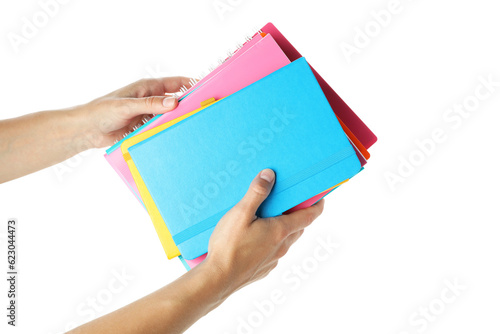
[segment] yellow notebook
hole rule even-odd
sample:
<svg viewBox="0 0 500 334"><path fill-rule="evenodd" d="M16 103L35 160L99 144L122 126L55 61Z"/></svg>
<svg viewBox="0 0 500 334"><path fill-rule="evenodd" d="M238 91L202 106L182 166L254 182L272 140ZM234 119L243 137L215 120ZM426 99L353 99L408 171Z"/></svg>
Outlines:
<svg viewBox="0 0 500 334"><path fill-rule="evenodd" d="M213 98L201 103L201 108L197 109L145 132L139 134L131 138L124 141L121 146L122 153L137 186L144 204L150 216L163 248L168 258L171 259L181 255L177 247L174 242L170 233L144 182L141 177L138 170L130 156L128 149L132 146L164 130L202 110L217 101Z"/></svg>

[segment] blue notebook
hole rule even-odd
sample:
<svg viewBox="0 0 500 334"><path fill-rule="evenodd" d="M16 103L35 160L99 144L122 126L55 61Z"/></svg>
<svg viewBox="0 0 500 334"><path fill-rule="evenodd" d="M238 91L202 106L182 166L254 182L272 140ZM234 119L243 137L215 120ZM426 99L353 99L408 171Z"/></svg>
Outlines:
<svg viewBox="0 0 500 334"><path fill-rule="evenodd" d="M243 197L252 179L264 168L272 168L276 173L276 184L267 200L259 208L257 215L261 217L276 216L300 203L353 176L361 170L361 164L305 59L299 59L237 92L205 108L191 116L129 148L129 153L135 164L183 257L187 259L193 259L207 252L210 235L220 218Z"/></svg>

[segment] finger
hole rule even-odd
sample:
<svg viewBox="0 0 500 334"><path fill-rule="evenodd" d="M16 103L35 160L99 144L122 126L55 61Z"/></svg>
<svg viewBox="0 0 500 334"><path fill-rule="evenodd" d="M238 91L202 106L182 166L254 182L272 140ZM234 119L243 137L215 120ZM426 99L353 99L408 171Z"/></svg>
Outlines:
<svg viewBox="0 0 500 334"><path fill-rule="evenodd" d="M262 267L257 270L253 277L254 281L259 280L267 276L270 272L276 268L279 262L277 258L276 260L272 261L268 264Z"/></svg>
<svg viewBox="0 0 500 334"><path fill-rule="evenodd" d="M301 230L308 226L322 213L324 206L324 199L320 200L320 201L308 208L302 209L289 214L275 217L276 224L281 224L281 226L287 233L285 234L290 235Z"/></svg>
<svg viewBox="0 0 500 334"><path fill-rule="evenodd" d="M257 210L262 203L268 196L271 191L275 181L275 174L273 170L269 169L264 169L255 177L250 186L247 192L242 199L237 205L241 209L250 217L254 217Z"/></svg>
<svg viewBox="0 0 500 334"><path fill-rule="evenodd" d="M181 87L189 88L193 85L191 83L197 81L191 78L178 76L179 77L170 77L147 79L141 80L141 85L143 89L144 95L139 97L157 95L163 95L166 93L174 93L180 91Z"/></svg>
<svg viewBox="0 0 500 334"><path fill-rule="evenodd" d="M264 265L263 266L258 268L252 275L250 279L244 284L237 289L237 291L246 286L263 278L267 276L271 271L277 267L278 263L278 259L276 259Z"/></svg>
<svg viewBox="0 0 500 334"><path fill-rule="evenodd" d="M131 84L110 94L123 97L133 97L140 98L148 96L158 96L165 95L165 93L174 93L180 91L180 88L184 86L189 89L196 80L186 77L179 76L175 77L170 77L146 79L142 79Z"/></svg>
<svg viewBox="0 0 500 334"><path fill-rule="evenodd" d="M298 231L293 233L284 239L282 243L276 252L274 256L277 260L278 259L282 257L287 253L289 249L302 235L304 231L305 230L300 230Z"/></svg>
<svg viewBox="0 0 500 334"><path fill-rule="evenodd" d="M197 80L193 78L178 76L179 77L175 77L161 78L157 80L160 80L166 93L174 93L179 91L181 87L185 87L189 89L191 87L192 87Z"/></svg>
<svg viewBox="0 0 500 334"><path fill-rule="evenodd" d="M141 114L131 119L124 129L120 129L119 131L123 133L130 133L134 131L150 120L153 116L148 114L144 115Z"/></svg>
<svg viewBox="0 0 500 334"><path fill-rule="evenodd" d="M139 115L148 114L161 114L166 112L171 111L177 107L178 102L176 98L171 96L147 96L149 97L137 98L128 98L119 100L123 108L124 116L129 119Z"/></svg>
<svg viewBox="0 0 500 334"><path fill-rule="evenodd" d="M302 229L300 230L295 232L290 235L284 240L283 245L284 246L288 249L303 235L304 231L304 229Z"/></svg>

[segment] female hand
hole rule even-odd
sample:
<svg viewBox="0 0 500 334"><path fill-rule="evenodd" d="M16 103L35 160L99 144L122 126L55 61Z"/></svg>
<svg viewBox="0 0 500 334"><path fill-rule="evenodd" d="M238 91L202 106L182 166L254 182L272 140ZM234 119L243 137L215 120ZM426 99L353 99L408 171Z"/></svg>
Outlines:
<svg viewBox="0 0 500 334"><path fill-rule="evenodd" d="M116 311L77 328L71 333L122 333L126 334L147 333L182 333L199 319L218 306L231 294L240 288L267 275L277 264L279 259L286 253L289 248L303 233L303 229L322 213L324 203L323 199L309 208L273 218L257 218L255 214L259 206L268 196L274 184L275 175L271 169L265 169L255 178L243 199L230 210L218 223L210 239L207 258L199 265L168 285L137 301Z"/></svg>
<svg viewBox="0 0 500 334"><path fill-rule="evenodd" d="M0 160L11 162L0 170L0 183L8 181L58 163L88 149L109 146L142 123L143 118L173 110L178 105L175 96L165 94L178 92L182 86L189 86L193 80L185 77L171 77L167 78L141 80L88 103L78 106L61 110L44 111L26 115L16 118L0 121Z"/></svg>
<svg viewBox="0 0 500 334"><path fill-rule="evenodd" d="M87 131L85 135L88 141L88 146L94 148L98 148L112 145L116 141L121 139L129 132L133 131L136 127L141 125L155 114L159 114L171 111L177 107L177 99L172 93L178 92L182 86L190 87L191 83L194 79L183 77L167 77L169 78L147 79L143 79L124 87L84 105L77 107L78 112L82 114L87 126Z"/></svg>
<svg viewBox="0 0 500 334"><path fill-rule="evenodd" d="M277 265L279 258L285 255L290 247L302 235L304 228L311 224L322 212L324 205L324 199L310 207L288 214L270 218L257 218L256 213L257 209L269 194L274 184L275 178L274 172L269 169L265 169L254 179L243 199L230 210L218 223L210 239L206 265L219 271L221 281L224 282L225 290L222 296L226 296L248 284L264 277Z"/></svg>

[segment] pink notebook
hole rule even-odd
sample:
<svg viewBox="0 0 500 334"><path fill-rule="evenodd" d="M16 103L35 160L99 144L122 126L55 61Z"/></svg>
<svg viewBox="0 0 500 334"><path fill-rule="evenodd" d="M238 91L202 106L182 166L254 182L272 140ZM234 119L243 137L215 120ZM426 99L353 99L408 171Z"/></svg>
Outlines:
<svg viewBox="0 0 500 334"><path fill-rule="evenodd" d="M148 123L137 132L131 135L134 135L158 126L198 108L201 102L213 97L219 99L229 95L264 77L282 67L290 62L269 33L264 37L253 42L253 39L237 52L238 58L234 56L226 61L216 73L211 73L209 78L201 82L186 93L184 98L180 101L178 106L174 111L164 114L152 121ZM139 193L129 169L124 159L120 150L115 150L104 156L107 160L140 200Z"/></svg>

